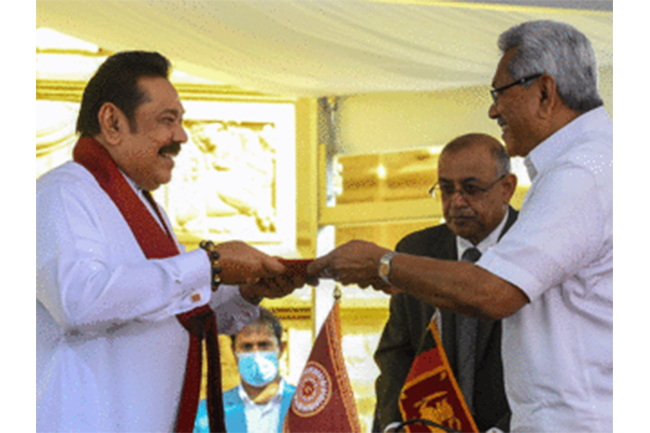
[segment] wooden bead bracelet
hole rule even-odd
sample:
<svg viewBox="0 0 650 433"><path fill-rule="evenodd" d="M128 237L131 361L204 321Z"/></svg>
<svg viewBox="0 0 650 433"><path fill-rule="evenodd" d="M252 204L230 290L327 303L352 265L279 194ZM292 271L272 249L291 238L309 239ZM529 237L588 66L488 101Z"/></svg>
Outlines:
<svg viewBox="0 0 650 433"><path fill-rule="evenodd" d="M205 251L208 255L209 260L211 265L211 288L213 292L217 291L221 283L221 274L222 269L219 263L220 255L216 249L215 244L211 241L207 241L205 240L200 242L199 247Z"/></svg>

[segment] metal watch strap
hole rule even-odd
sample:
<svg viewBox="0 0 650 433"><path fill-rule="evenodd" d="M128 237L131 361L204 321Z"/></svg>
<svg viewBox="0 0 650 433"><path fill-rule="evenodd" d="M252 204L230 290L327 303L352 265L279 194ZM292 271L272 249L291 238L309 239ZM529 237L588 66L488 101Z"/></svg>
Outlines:
<svg viewBox="0 0 650 433"><path fill-rule="evenodd" d="M387 284L391 284L388 278L390 273L391 267L391 262L395 255L397 255L398 252L392 251L387 253L380 259L378 269L378 274Z"/></svg>

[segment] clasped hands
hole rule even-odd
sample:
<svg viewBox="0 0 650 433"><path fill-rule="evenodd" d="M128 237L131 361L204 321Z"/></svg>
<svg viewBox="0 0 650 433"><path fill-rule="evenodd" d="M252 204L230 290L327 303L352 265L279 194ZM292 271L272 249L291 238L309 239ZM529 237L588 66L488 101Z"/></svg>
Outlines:
<svg viewBox="0 0 650 433"><path fill-rule="evenodd" d="M376 290L392 295L403 291L386 283L383 279L379 277L378 270L380 259L391 250L379 246L371 242L357 240L353 240L314 260L307 268L307 274L311 280L307 283L317 282L321 278L330 278L344 285L355 284L362 288L372 287Z"/></svg>
<svg viewBox="0 0 650 433"><path fill-rule="evenodd" d="M220 243L217 247L221 257L221 279L224 284L238 284L243 297L252 302L258 302L261 297L272 298L284 297L306 284L316 286L321 278L330 278L344 285L355 284L363 288L371 286L377 290L390 294L398 294L399 290L387 284L377 274L379 259L390 250L380 247L374 243L362 241L351 241L316 259L307 266L306 274L289 272L280 258L270 256L241 241Z"/></svg>

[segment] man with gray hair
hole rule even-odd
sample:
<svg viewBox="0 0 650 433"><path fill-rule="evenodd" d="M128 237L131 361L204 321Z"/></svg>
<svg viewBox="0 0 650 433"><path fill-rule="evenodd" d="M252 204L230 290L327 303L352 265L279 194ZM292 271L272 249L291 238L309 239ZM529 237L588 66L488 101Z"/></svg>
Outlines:
<svg viewBox="0 0 650 433"><path fill-rule="evenodd" d="M513 429L585 431L611 431L613 427L613 172L613 126L597 90L597 62L589 40L576 29L568 25L549 21L536 21L515 26L501 35L499 45L503 55L494 77L492 95L495 100L488 113L501 127L509 154L523 156L533 184L511 239L530 239L524 246L506 242L499 251L481 263L484 268L514 285L524 292L530 303L508 319L503 343L507 393L513 412Z"/></svg>
<svg viewBox="0 0 650 433"><path fill-rule="evenodd" d="M597 63L589 40L573 26L549 21L532 21L513 27L500 36L499 46L503 53L493 80L493 102L488 114L501 126L507 151L512 156L524 156L532 184L523 204L517 221L500 242L484 254L476 264L440 260L394 252L368 242L351 241L312 263L308 271L316 275L325 269L344 284L355 283L391 293L406 292L432 305L470 315L503 319L502 339L505 385L512 416L511 431L613 431L613 124L603 107L597 91Z"/></svg>

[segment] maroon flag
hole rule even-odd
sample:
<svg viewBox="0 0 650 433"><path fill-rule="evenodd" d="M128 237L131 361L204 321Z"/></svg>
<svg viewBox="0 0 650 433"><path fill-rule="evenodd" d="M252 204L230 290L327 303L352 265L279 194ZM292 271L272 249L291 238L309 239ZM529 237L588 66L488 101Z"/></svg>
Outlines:
<svg viewBox="0 0 650 433"><path fill-rule="evenodd" d="M283 429L284 433L312 432L333 433L359 433L361 429L357 413L354 397L346 370L340 344L341 340L339 306L336 302L321 329L299 381L290 408L286 416Z"/></svg>
<svg viewBox="0 0 650 433"><path fill-rule="evenodd" d="M418 353L412 365L400 395L399 406L404 420L423 419L460 432L479 432L455 379L442 345L434 320L432 320L425 334ZM423 423L416 423L405 426L406 431L410 433L419 432L442 432L446 430L427 425Z"/></svg>

